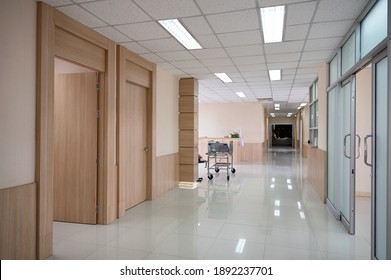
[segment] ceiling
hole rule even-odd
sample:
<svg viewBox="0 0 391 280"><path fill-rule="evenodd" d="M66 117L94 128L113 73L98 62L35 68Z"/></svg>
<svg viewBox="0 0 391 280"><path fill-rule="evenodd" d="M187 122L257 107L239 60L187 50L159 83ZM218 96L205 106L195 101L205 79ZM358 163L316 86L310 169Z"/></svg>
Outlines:
<svg viewBox="0 0 391 280"><path fill-rule="evenodd" d="M180 78L193 77L199 80L199 101L205 103L257 102L259 98L271 98L276 103L281 103L281 113L295 112L300 103L308 101L308 89L317 76L317 72L322 64L328 60L369 0L216 0L43 0L62 12L122 45ZM282 43L264 44L258 8L286 4L284 36ZM170 35L156 20L178 18L204 48L200 50L187 50ZM269 82L268 69L282 69L282 80ZM224 84L212 73L226 72L235 83ZM247 98L239 98L234 92L241 91L246 94ZM269 112L273 108L272 104L267 106Z"/></svg>

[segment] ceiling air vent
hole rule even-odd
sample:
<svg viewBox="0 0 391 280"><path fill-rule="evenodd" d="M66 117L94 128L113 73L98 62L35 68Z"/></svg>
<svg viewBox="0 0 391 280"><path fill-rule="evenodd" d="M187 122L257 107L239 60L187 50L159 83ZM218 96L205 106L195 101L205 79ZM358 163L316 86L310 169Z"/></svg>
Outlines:
<svg viewBox="0 0 391 280"><path fill-rule="evenodd" d="M271 98L257 98L258 102L263 103L272 103L273 101L273 99Z"/></svg>

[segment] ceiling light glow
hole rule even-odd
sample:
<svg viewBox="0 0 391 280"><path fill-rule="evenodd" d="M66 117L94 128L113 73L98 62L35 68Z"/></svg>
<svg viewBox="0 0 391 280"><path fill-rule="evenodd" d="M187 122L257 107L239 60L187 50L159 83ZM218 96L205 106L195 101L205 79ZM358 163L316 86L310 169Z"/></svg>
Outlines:
<svg viewBox="0 0 391 280"><path fill-rule="evenodd" d="M225 73L215 73L215 74L219 79L225 83L231 83L233 82L229 76Z"/></svg>
<svg viewBox="0 0 391 280"><path fill-rule="evenodd" d="M284 21L285 13L285 6L276 6L272 7L261 8L260 11L262 24L264 39L264 43L269 43L282 42L283 36Z"/></svg>
<svg viewBox="0 0 391 280"><path fill-rule="evenodd" d="M189 50L200 49L202 49L202 47L177 19L170 19L166 20L159 20L159 23L174 37L184 46Z"/></svg>
<svg viewBox="0 0 391 280"><path fill-rule="evenodd" d="M242 92L235 92L237 96L238 95L240 98L244 98L247 96Z"/></svg>
<svg viewBox="0 0 391 280"><path fill-rule="evenodd" d="M246 243L246 239L244 239L240 238L238 241L237 245L235 249L235 253L240 254L242 254Z"/></svg>
<svg viewBox="0 0 391 280"><path fill-rule="evenodd" d="M269 70L269 76L271 81L276 81L281 80L281 70Z"/></svg>

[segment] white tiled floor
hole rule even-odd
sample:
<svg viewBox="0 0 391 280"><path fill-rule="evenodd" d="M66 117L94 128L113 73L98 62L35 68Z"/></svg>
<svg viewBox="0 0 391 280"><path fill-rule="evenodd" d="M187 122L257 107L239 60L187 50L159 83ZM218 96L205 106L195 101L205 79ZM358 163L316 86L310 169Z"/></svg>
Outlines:
<svg viewBox="0 0 391 280"><path fill-rule="evenodd" d="M231 180L227 183L225 171L221 170L212 181L208 181L204 167L200 164L200 174L204 179L198 188L192 190L176 188L156 200L145 202L127 211L126 216L110 225L84 225L54 222L54 256L50 259L370 259L370 199L360 197L357 201L357 234L352 236L347 233L342 224L334 219L306 179L303 176L307 161L297 156L294 151L287 149L269 151L264 164L241 165L235 166L237 172L231 176Z"/></svg>

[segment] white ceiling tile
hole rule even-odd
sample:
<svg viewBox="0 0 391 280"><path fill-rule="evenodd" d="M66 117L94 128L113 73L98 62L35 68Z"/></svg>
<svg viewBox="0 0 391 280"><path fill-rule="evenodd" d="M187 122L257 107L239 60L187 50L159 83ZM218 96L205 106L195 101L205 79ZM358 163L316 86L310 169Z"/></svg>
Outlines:
<svg viewBox="0 0 391 280"><path fill-rule="evenodd" d="M237 68L234 66L208 66L208 68L211 72L216 73L226 73L228 74L230 72L237 72Z"/></svg>
<svg viewBox="0 0 391 280"><path fill-rule="evenodd" d="M173 0L159 0L159 4L157 6L156 0L134 0L137 4L156 20L161 19L168 19L184 17L195 16L200 15L201 13L198 8L193 1Z"/></svg>
<svg viewBox="0 0 391 280"><path fill-rule="evenodd" d="M284 53L280 54L273 54L267 55L266 59L268 63L281 62L292 62L299 61L299 60L301 53Z"/></svg>
<svg viewBox="0 0 391 280"><path fill-rule="evenodd" d="M44 0L42 1L48 4L53 7L55 7L65 5L74 4L69 0Z"/></svg>
<svg viewBox="0 0 391 280"><path fill-rule="evenodd" d="M116 30L117 29L132 39L137 41L140 40L149 40L161 38L167 38L172 36L162 28L159 24L154 21L150 21L148 22L138 23L123 25L116 26Z"/></svg>
<svg viewBox="0 0 391 280"><path fill-rule="evenodd" d="M297 70L297 74L317 74L319 70L319 68L318 67L315 67L311 68L301 68Z"/></svg>
<svg viewBox="0 0 391 280"><path fill-rule="evenodd" d="M176 69L176 67L170 63L166 62L159 62L155 64L157 65L157 67L164 70L172 70Z"/></svg>
<svg viewBox="0 0 391 280"><path fill-rule="evenodd" d="M183 18L180 20L190 33L194 35L206 35L213 34L213 32L209 25L204 16L199 16L195 17Z"/></svg>
<svg viewBox="0 0 391 280"><path fill-rule="evenodd" d="M302 61L299 63L299 67L303 68L310 67L317 67L319 69L322 65L324 62L324 60L310 60L308 61Z"/></svg>
<svg viewBox="0 0 391 280"><path fill-rule="evenodd" d="M154 63L159 62L164 62L164 59L163 59L155 54L153 53L147 53L145 54L140 54L140 56L141 56L148 60L149 61Z"/></svg>
<svg viewBox="0 0 391 280"><path fill-rule="evenodd" d="M265 82L269 82L269 79L265 77L245 77L244 79L248 82L260 82L258 81Z"/></svg>
<svg viewBox="0 0 391 280"><path fill-rule="evenodd" d="M172 64L177 67L182 69L189 68L203 67L203 65L197 60L183 60L181 61L173 61Z"/></svg>
<svg viewBox="0 0 391 280"><path fill-rule="evenodd" d="M105 0L107 1L91 2L92 3L81 4L82 7L111 25L132 23L146 21L151 20L151 18L136 5L130 0Z"/></svg>
<svg viewBox="0 0 391 280"><path fill-rule="evenodd" d="M233 63L230 58L220 58L218 59L204 59L200 60L202 64L204 64L206 66L233 66Z"/></svg>
<svg viewBox="0 0 391 280"><path fill-rule="evenodd" d="M365 6L369 1L367 0L323 0L319 1L319 5L313 22L334 21L348 19L356 19Z"/></svg>
<svg viewBox="0 0 391 280"><path fill-rule="evenodd" d="M293 69L295 70L298 66L298 62L281 62L277 63L269 63L267 64L267 68L271 70L276 69L284 69L284 71L286 71L285 69Z"/></svg>
<svg viewBox="0 0 391 280"><path fill-rule="evenodd" d="M343 37L348 31L354 22L354 20L345 20L343 21L338 21L323 23L316 23L312 24L308 38L309 39L325 38L334 37Z"/></svg>
<svg viewBox="0 0 391 280"><path fill-rule="evenodd" d="M264 70L266 69L266 65L264 64L251 64L247 65L241 65L237 66L238 69L243 72L248 72Z"/></svg>
<svg viewBox="0 0 391 280"><path fill-rule="evenodd" d="M212 0L196 0L197 3L201 9L205 14L214 13L219 13L224 12L235 11L245 9L255 8L255 1L253 0L216 0L210 1Z"/></svg>
<svg viewBox="0 0 391 280"><path fill-rule="evenodd" d="M307 51L329 50L334 50L337 48L343 37L336 37L332 38L320 39L315 39L307 40L304 50Z"/></svg>
<svg viewBox="0 0 391 280"><path fill-rule="evenodd" d="M283 70L283 74L286 75L295 75L297 70L295 66L294 68L284 68Z"/></svg>
<svg viewBox="0 0 391 280"><path fill-rule="evenodd" d="M172 38L166 38L162 39L145 41L139 41L139 45L140 44L153 52L167 51L184 50L184 47L176 40Z"/></svg>
<svg viewBox="0 0 391 280"><path fill-rule="evenodd" d="M204 67L199 67L195 68L192 68L180 69L184 72L188 74L211 74L211 71Z"/></svg>
<svg viewBox="0 0 391 280"><path fill-rule="evenodd" d="M138 54L147 53L151 52L150 51L142 46L135 42L130 42L128 43L121 43L121 45L122 45L128 49Z"/></svg>
<svg viewBox="0 0 391 280"><path fill-rule="evenodd" d="M254 9L249 10L234 12L210 15L206 16L206 17L211 25L212 29L217 33L224 33L241 31L259 29L259 23L257 11Z"/></svg>
<svg viewBox="0 0 391 280"><path fill-rule="evenodd" d="M306 81L311 80L317 78L317 74L298 74L300 75L296 75L296 77L295 84L297 80L308 80Z"/></svg>
<svg viewBox="0 0 391 280"><path fill-rule="evenodd" d="M303 52L302 59L302 61L309 60L321 60L321 59L325 60L329 59L333 52L332 50L327 50L323 51L319 51L309 52L310 51Z"/></svg>
<svg viewBox="0 0 391 280"><path fill-rule="evenodd" d="M313 1L313 2L300 3L296 4L292 4L287 6L287 25L292 25L310 23L314 13L316 6L317 3Z"/></svg>
<svg viewBox="0 0 391 280"><path fill-rule="evenodd" d="M308 2L310 1L302 0L258 0L258 5L261 7L266 7L270 6L283 5L295 3L302 2Z"/></svg>
<svg viewBox="0 0 391 280"><path fill-rule="evenodd" d="M232 58L233 62L237 65L241 65L256 64L264 64L265 62L265 60L264 56L247 56L245 57L236 57Z"/></svg>
<svg viewBox="0 0 391 280"><path fill-rule="evenodd" d="M157 52L157 56L158 55L166 60L172 62L170 61L188 60L193 60L194 58L195 57L191 55L190 52L185 50L185 51L164 52Z"/></svg>
<svg viewBox="0 0 391 280"><path fill-rule="evenodd" d="M186 75L184 72L178 69L168 69L167 72L169 72L174 75Z"/></svg>
<svg viewBox="0 0 391 280"><path fill-rule="evenodd" d="M273 43L265 44L264 46L266 55L273 54L281 54L299 52L303 51L304 41L293 41L291 42Z"/></svg>
<svg viewBox="0 0 391 280"><path fill-rule="evenodd" d="M72 18L87 26L91 28L107 26L107 24L98 18L88 12L77 5L69 5L71 6L67 6L56 8L60 11Z"/></svg>
<svg viewBox="0 0 391 280"><path fill-rule="evenodd" d="M193 74L192 76L197 79L202 80L212 79L216 77L215 76L214 74Z"/></svg>
<svg viewBox="0 0 391 280"><path fill-rule="evenodd" d="M244 71L243 73L242 71L242 75L244 78L253 77L267 77L268 79L268 72L266 71L254 71L248 72Z"/></svg>
<svg viewBox="0 0 391 280"><path fill-rule="evenodd" d="M255 45L246 46L232 47L227 47L226 50L229 55L229 56L234 57L251 56L255 55L259 55L263 54L263 50L261 45L259 44Z"/></svg>
<svg viewBox="0 0 391 280"><path fill-rule="evenodd" d="M218 36L220 40L224 47L243 46L261 44L262 42L260 32L259 30L255 30L253 31L246 31L230 33L222 34L218 34Z"/></svg>
<svg viewBox="0 0 391 280"><path fill-rule="evenodd" d="M216 35L198 35L196 38L196 40L200 43L203 48L208 49L213 48L217 48L221 47L221 45Z"/></svg>
<svg viewBox="0 0 391 280"><path fill-rule="evenodd" d="M98 27L100 28L95 28L94 30L102 34L113 41L118 43L120 42L124 42L131 41L131 39L124 35L120 32L112 27Z"/></svg>
<svg viewBox="0 0 391 280"><path fill-rule="evenodd" d="M291 41L302 40L306 39L307 35L310 25L308 24L302 24L304 25L300 25L288 26L286 27L284 37L286 42L287 41Z"/></svg>
<svg viewBox="0 0 391 280"><path fill-rule="evenodd" d="M207 59L211 58L212 59L217 58L221 58L228 57L228 56L223 48L218 48L214 49L208 49L194 50L190 51L193 56L199 59Z"/></svg>

